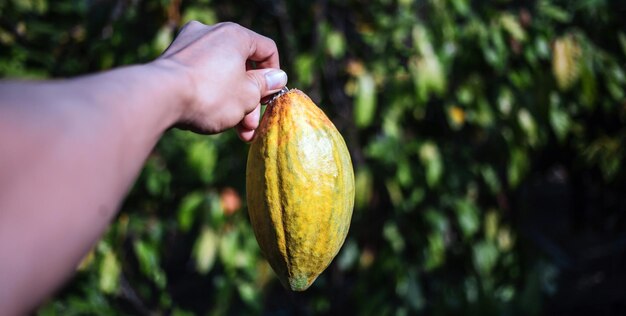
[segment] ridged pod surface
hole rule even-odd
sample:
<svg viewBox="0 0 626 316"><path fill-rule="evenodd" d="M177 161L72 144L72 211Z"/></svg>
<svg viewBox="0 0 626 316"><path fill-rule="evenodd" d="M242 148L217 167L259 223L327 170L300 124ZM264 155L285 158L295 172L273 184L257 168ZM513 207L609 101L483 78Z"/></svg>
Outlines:
<svg viewBox="0 0 626 316"><path fill-rule="evenodd" d="M343 138L330 120L304 93L295 88L276 98L268 105L252 143L248 155L246 180L249 215L257 240L264 255L284 285L294 291L305 291L331 262L341 248L349 229L354 203L354 175L350 156Z"/></svg>

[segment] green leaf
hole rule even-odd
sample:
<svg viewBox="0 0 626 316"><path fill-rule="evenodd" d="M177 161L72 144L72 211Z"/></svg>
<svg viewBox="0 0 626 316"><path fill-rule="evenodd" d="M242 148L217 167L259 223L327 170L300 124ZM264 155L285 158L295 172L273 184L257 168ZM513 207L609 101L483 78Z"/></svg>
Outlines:
<svg viewBox="0 0 626 316"><path fill-rule="evenodd" d="M552 66L553 73L555 77L559 88L564 91L570 90L578 80L580 76L580 66L581 62L584 58L580 46L574 36L570 34L555 40L554 43Z"/></svg>
<svg viewBox="0 0 626 316"><path fill-rule="evenodd" d="M465 238L468 238L472 236L478 231L480 223L479 216L479 211L473 203L466 199L458 200L455 206L455 210L457 217L459 225L462 231Z"/></svg>
<svg viewBox="0 0 626 316"><path fill-rule="evenodd" d="M370 199L372 195L373 187L373 181L371 173L368 168L362 167L357 170L355 177L355 209L363 209L369 206Z"/></svg>
<svg viewBox="0 0 626 316"><path fill-rule="evenodd" d="M513 148L510 152L510 159L508 167L508 181L510 186L514 188L520 183L528 168L528 159L525 152L522 150L517 148Z"/></svg>
<svg viewBox="0 0 626 316"><path fill-rule="evenodd" d="M468 0L452 0L451 2L454 8L459 15L463 16L467 16L470 11L470 7L469 2Z"/></svg>
<svg viewBox="0 0 626 316"><path fill-rule="evenodd" d="M429 187L433 187L437 185L440 179L443 172L443 166L437 145L432 142L426 142L419 148L419 156L422 163L426 169L426 181Z"/></svg>
<svg viewBox="0 0 626 316"><path fill-rule="evenodd" d="M219 237L210 227L204 226L201 231L199 236L195 243L193 253L196 264L196 270L201 274L205 274L209 272L213 266L215 261L216 256L219 243Z"/></svg>
<svg viewBox="0 0 626 316"><path fill-rule="evenodd" d="M207 183L211 182L214 176L214 170L218 154L214 143L207 140L201 140L191 143L187 150L187 162L196 172L198 176L203 182Z"/></svg>
<svg viewBox="0 0 626 316"><path fill-rule="evenodd" d="M376 110L376 88L374 78L368 73L362 73L357 79L357 86L354 111L355 123L358 128L366 128L372 123Z"/></svg>
<svg viewBox="0 0 626 316"><path fill-rule="evenodd" d="M118 291L119 284L119 280L121 272L121 268L115 254L112 250L108 249L104 254L104 256L100 265L100 270L99 287L101 291L107 294L112 294Z"/></svg>
<svg viewBox="0 0 626 316"><path fill-rule="evenodd" d="M399 253L403 251L405 247L405 242L403 236L400 232L396 224L391 222L387 222L383 228L383 236L391 246L395 253Z"/></svg>
<svg viewBox="0 0 626 316"><path fill-rule="evenodd" d="M523 108L518 111L518 122L521 128L525 133L529 144L532 146L536 145L538 140L538 132L536 123L529 111Z"/></svg>
<svg viewBox="0 0 626 316"><path fill-rule="evenodd" d="M296 74L296 77L300 85L307 87L311 85L313 81L314 75L315 57L309 54L299 54L294 62L294 66Z"/></svg>
<svg viewBox="0 0 626 316"><path fill-rule="evenodd" d="M359 249L355 241L349 238L342 247L340 252L337 258L337 264L340 270L345 271L351 269L359 259Z"/></svg>
<svg viewBox="0 0 626 316"><path fill-rule="evenodd" d="M622 32L618 32L618 40L620 44L622 51L624 55L625 57L626 55L626 34L625 34Z"/></svg>
<svg viewBox="0 0 626 316"><path fill-rule="evenodd" d="M443 66L434 51L427 32L424 27L418 25L413 28L413 37L416 48L419 54L413 57L409 60L409 70L412 76L417 96L420 101L428 101L430 94L442 95L446 89L447 83Z"/></svg>
<svg viewBox="0 0 626 316"><path fill-rule="evenodd" d="M212 25L218 22L218 18L215 13L215 11L208 7L204 6L200 7L201 6L190 6L186 8L182 17L182 23L186 23L193 20L196 20L207 25Z"/></svg>
<svg viewBox="0 0 626 316"><path fill-rule="evenodd" d="M203 194L199 192L192 192L183 198L178 209L177 221L181 231L186 232L192 227L198 208L204 200Z"/></svg>
<svg viewBox="0 0 626 316"><path fill-rule="evenodd" d="M594 73L592 64L592 60L586 60L583 65L581 71L581 100L582 104L586 106L589 110L593 110L595 107L597 96L597 80Z"/></svg>
<svg viewBox="0 0 626 316"><path fill-rule="evenodd" d="M553 5L547 0L543 0L538 2L538 11L540 15L554 20L558 22L566 23L571 20L571 15L565 10L555 5Z"/></svg>
<svg viewBox="0 0 626 316"><path fill-rule="evenodd" d="M396 181L388 180L385 184L390 198L392 203L395 207L399 207L401 204L404 198L403 197L402 190Z"/></svg>
<svg viewBox="0 0 626 316"><path fill-rule="evenodd" d="M346 47L346 42L343 33L334 30L330 30L326 36L326 43L327 53L332 57L336 59L342 58L345 53Z"/></svg>
<svg viewBox="0 0 626 316"><path fill-rule="evenodd" d="M481 168L481 174L491 193L495 194L501 191L501 184L497 174L495 170L491 166L487 165L486 165Z"/></svg>
<svg viewBox="0 0 626 316"><path fill-rule="evenodd" d="M158 53L164 52L169 46L171 43L173 39L173 31L171 27L167 26L163 26L158 32L154 40L153 44L154 50Z"/></svg>
<svg viewBox="0 0 626 316"><path fill-rule="evenodd" d="M426 271L430 271L440 266L444 263L445 259L445 243L443 238L443 234L438 232L433 232L427 235L428 245L425 255L425 259L424 268Z"/></svg>
<svg viewBox="0 0 626 316"><path fill-rule="evenodd" d="M495 242L499 226L499 219L498 214L494 211L492 210L487 213L484 218L484 224L485 239L489 242Z"/></svg>
<svg viewBox="0 0 626 316"><path fill-rule="evenodd" d="M254 305L258 304L258 301L259 293L250 283L246 283L242 282L237 287L240 298L241 297L242 301L249 305Z"/></svg>
<svg viewBox="0 0 626 316"><path fill-rule="evenodd" d="M500 22L502 26L511 36L513 38L518 41L523 42L526 40L526 33L522 27L519 23L516 17L509 13L505 13L500 16Z"/></svg>
<svg viewBox="0 0 626 316"><path fill-rule="evenodd" d="M476 244L472 247L473 253L473 260L474 266L479 273L484 276L490 275L497 262L499 255L498 249L496 247L493 243L485 242L484 241Z"/></svg>
<svg viewBox="0 0 626 316"><path fill-rule="evenodd" d="M550 118L550 123L554 132L557 137L558 141L562 143L564 142L569 132L571 124L570 118L566 111L562 110L558 101L557 100L556 95L552 95L551 98L549 118Z"/></svg>
<svg viewBox="0 0 626 316"><path fill-rule="evenodd" d="M513 94L509 88L504 87L500 91L500 93L498 99L498 108L499 110L505 117L510 115L511 111L512 111L514 99L514 95Z"/></svg>
<svg viewBox="0 0 626 316"><path fill-rule="evenodd" d="M138 260L140 269L143 274L147 276L161 289L165 287L166 283L166 275L161 269L159 265L159 258L156 247L153 245L141 240L134 241L134 250Z"/></svg>
<svg viewBox="0 0 626 316"><path fill-rule="evenodd" d="M478 125L482 127L487 128L491 126L493 122L493 113L489 104L487 100L481 97L478 101L476 110L474 112L474 120Z"/></svg>
<svg viewBox="0 0 626 316"><path fill-rule="evenodd" d="M155 196L166 195L169 191L169 185L171 181L171 175L169 171L164 165L162 159L158 157L154 157L149 159L143 171L145 175L145 183L146 189L151 195Z"/></svg>
<svg viewBox="0 0 626 316"><path fill-rule="evenodd" d="M232 230L223 234L220 239L219 248L219 256L222 263L228 268L235 268L237 264L238 244L238 238L239 234L236 230Z"/></svg>

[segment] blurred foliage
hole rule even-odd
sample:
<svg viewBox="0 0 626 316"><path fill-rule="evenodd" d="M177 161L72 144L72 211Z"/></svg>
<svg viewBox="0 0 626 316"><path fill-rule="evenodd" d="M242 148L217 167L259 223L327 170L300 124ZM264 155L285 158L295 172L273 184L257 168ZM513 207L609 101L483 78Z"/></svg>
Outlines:
<svg viewBox="0 0 626 316"><path fill-rule="evenodd" d="M290 74L289 86L304 89L333 120L346 139L356 168L356 207L347 241L335 261L307 292L294 294L283 290L260 253L247 218L244 181L247 147L231 132L207 137L173 129L167 133L149 158L140 177L110 229L81 264L73 281L37 311L39 315L120 314L363 314L367 315L450 314L540 314L552 311L615 313L625 306L607 292L624 293L623 285L609 285L616 269L597 264L589 271L590 262L612 258L624 263L625 202L623 191L626 175L622 162L626 157L626 2L605 0L472 1L468 0L344 0L306 1L257 0L244 4L218 0L8 0L0 2L0 73L3 77L48 78L72 76L151 60L166 48L180 26L193 18L208 24L232 20L276 40L283 68Z"/></svg>

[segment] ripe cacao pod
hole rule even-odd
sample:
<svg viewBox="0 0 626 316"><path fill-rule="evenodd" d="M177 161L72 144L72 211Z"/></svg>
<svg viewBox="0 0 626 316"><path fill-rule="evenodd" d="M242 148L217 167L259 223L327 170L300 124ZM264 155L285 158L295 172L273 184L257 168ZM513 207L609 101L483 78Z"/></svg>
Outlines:
<svg viewBox="0 0 626 316"><path fill-rule="evenodd" d="M305 291L331 262L343 244L349 228L354 204L354 174L350 156L343 138L324 112L315 105L307 95L295 88L273 99L267 107L251 145L248 156L246 180L249 215L257 240L263 253L284 286L294 291Z"/></svg>

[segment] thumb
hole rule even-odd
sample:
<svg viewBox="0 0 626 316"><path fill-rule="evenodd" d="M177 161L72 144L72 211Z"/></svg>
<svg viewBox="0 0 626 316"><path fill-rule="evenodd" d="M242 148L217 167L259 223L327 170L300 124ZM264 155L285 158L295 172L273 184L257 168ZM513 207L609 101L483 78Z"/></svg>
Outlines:
<svg viewBox="0 0 626 316"><path fill-rule="evenodd" d="M287 82L287 74L283 71L279 69L256 69L254 70L248 70L246 73L248 77L252 82L256 84L259 90L261 98L271 94L277 92L285 86Z"/></svg>

